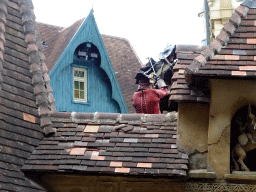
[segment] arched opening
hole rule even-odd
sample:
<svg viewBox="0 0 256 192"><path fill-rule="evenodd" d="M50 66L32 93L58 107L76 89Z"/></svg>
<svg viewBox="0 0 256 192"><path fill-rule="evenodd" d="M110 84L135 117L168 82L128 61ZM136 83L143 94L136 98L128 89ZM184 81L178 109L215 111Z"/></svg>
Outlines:
<svg viewBox="0 0 256 192"><path fill-rule="evenodd" d="M256 107L251 105L246 105L238 110L233 117L231 123L231 132L230 155L230 168L231 172L234 171L256 171L256 163L255 165L256 157L256 125L255 121Z"/></svg>
<svg viewBox="0 0 256 192"><path fill-rule="evenodd" d="M89 42L87 42L79 45L76 49L74 55L74 62L76 63L80 61L93 62L95 65L100 66L101 62L101 57L98 48L93 44Z"/></svg>

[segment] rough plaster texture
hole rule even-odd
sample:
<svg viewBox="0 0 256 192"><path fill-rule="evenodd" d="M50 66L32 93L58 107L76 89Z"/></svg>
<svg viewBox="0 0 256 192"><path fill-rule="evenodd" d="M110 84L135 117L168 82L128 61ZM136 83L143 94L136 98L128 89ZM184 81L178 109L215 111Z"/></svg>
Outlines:
<svg viewBox="0 0 256 192"><path fill-rule="evenodd" d="M230 127L232 118L237 111L242 107L246 105L252 104L256 105L256 81L250 80L224 80L216 79L214 80L210 80L211 84L211 101L210 105L209 134L208 145L209 143L209 153L208 151L209 166L215 171L218 178L224 178L225 174L230 174Z"/></svg>
<svg viewBox="0 0 256 192"><path fill-rule="evenodd" d="M183 151L184 151L189 154L195 153L199 152L200 153L206 152L208 149L208 143L207 145L208 137L208 132L209 112L209 108L208 104L194 103L179 103L178 118L178 148Z"/></svg>
<svg viewBox="0 0 256 192"><path fill-rule="evenodd" d="M206 152L204 153L199 153L191 154L189 158L189 166L190 170L196 170L203 169L207 169L207 163L208 153Z"/></svg>
<svg viewBox="0 0 256 192"><path fill-rule="evenodd" d="M208 151L209 157L208 156L209 162L210 167L216 172L217 179L218 178L223 178L225 175L226 174L230 172L230 131L230 127L228 126L223 132L220 139L218 143L209 145L209 153Z"/></svg>

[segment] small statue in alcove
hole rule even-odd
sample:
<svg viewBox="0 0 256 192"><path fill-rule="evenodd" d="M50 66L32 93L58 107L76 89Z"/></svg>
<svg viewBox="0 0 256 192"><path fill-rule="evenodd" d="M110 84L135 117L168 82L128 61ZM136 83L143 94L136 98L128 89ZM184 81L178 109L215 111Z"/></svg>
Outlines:
<svg viewBox="0 0 256 192"><path fill-rule="evenodd" d="M240 134L238 137L238 142L232 151L232 158L234 162L235 166L235 171L247 171L249 172L250 170L246 165L244 162L247 156L245 155L250 151L256 149L256 128L255 117L251 112L251 107L249 104L248 111L247 120L244 124L242 121L242 118L240 117L239 116L236 120L236 124L237 124L239 128ZM236 155L238 158L237 163L234 157ZM238 162L241 166L241 170L240 170Z"/></svg>

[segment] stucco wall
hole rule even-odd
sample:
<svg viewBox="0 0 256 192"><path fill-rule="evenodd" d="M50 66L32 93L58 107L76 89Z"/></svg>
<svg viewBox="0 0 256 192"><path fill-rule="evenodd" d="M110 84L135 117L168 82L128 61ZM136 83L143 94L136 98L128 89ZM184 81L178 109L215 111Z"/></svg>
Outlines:
<svg viewBox="0 0 256 192"><path fill-rule="evenodd" d="M242 107L246 105L252 104L256 105L256 81L250 80L218 80L210 80L211 88L210 118L209 121L209 137L208 141L209 147L208 157L209 161L209 165L216 173L218 178L224 178L226 174L230 174L230 136L231 122L232 118L237 111Z"/></svg>
<svg viewBox="0 0 256 192"><path fill-rule="evenodd" d="M207 169L207 162L208 140L209 105L201 103L179 103L178 116L178 148L183 151L189 154L190 158L190 169Z"/></svg>

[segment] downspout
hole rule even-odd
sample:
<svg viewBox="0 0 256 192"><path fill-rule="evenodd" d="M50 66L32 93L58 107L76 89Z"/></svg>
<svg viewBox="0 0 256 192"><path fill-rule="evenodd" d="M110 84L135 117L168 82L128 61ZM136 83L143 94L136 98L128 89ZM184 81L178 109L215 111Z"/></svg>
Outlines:
<svg viewBox="0 0 256 192"><path fill-rule="evenodd" d="M205 11L205 15L206 29L206 45L209 45L211 40L210 39L210 33L211 35L210 30L210 18L209 11L208 0L204 0Z"/></svg>

